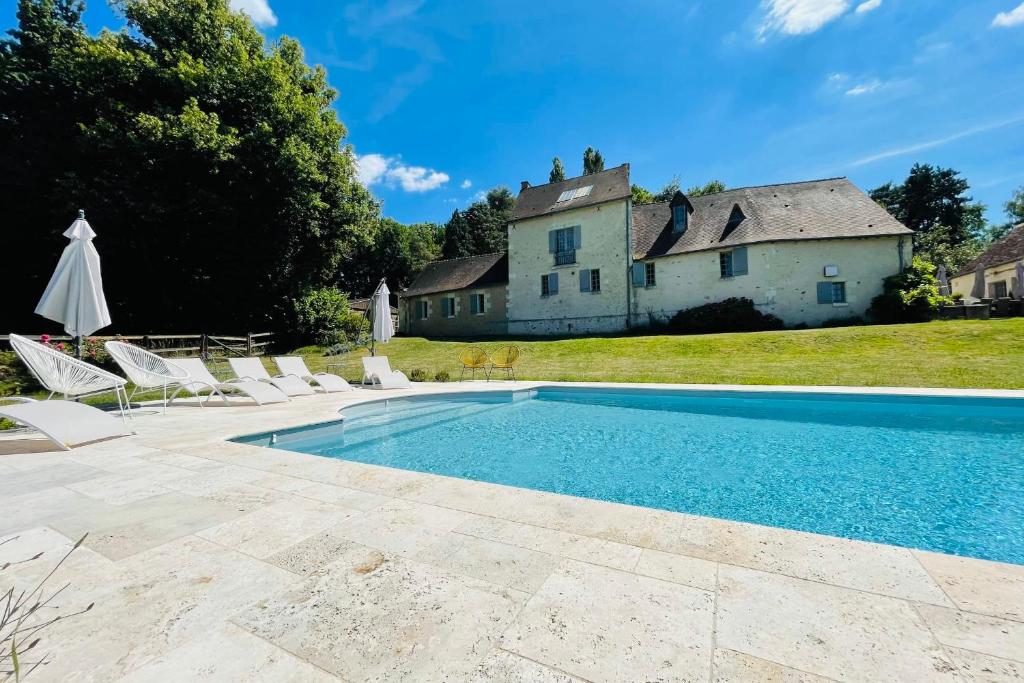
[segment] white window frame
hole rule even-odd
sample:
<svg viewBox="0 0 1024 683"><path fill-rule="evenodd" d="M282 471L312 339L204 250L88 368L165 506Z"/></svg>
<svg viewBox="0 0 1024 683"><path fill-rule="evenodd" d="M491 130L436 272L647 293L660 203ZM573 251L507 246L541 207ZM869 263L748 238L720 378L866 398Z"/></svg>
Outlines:
<svg viewBox="0 0 1024 683"><path fill-rule="evenodd" d="M416 300L417 318L420 320L427 320L429 316L429 302L426 300Z"/></svg>
<svg viewBox="0 0 1024 683"><path fill-rule="evenodd" d="M456 318L457 310L457 298L455 297L449 296L444 298L449 300L450 303L448 309L449 314L445 317L448 319Z"/></svg>
<svg viewBox="0 0 1024 683"><path fill-rule="evenodd" d="M656 286L656 266L654 261L644 263L644 284L645 288L652 288Z"/></svg>
<svg viewBox="0 0 1024 683"><path fill-rule="evenodd" d="M478 298L479 303L478 307L478 311L474 315L480 316L485 315L486 311L486 297L484 293L471 293L470 297L474 298ZM470 306L470 310L472 310L472 303Z"/></svg>
<svg viewBox="0 0 1024 683"><path fill-rule="evenodd" d="M601 293L601 286L600 269L590 269L590 293Z"/></svg>

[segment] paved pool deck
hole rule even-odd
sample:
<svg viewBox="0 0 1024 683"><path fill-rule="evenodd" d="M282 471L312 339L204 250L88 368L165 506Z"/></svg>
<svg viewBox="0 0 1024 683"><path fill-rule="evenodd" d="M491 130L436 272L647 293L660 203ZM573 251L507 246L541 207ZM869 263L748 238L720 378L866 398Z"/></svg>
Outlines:
<svg viewBox="0 0 1024 683"><path fill-rule="evenodd" d="M344 405L382 397L384 392L362 391L298 398L287 404L258 407L244 400L201 409L188 401L136 415L134 436L61 451L28 436L0 437L0 564L45 555L0 571L0 590L34 585L85 531L89 537L52 579L52 587L70 584L57 602L63 614L96 602L93 610L49 627L39 647L52 660L28 681L675 681L1016 681L1024 679L1024 567L431 475L232 443L227 437L333 419ZM534 386L521 383L424 385L388 396ZM1024 396L1024 392L969 392L975 395Z"/></svg>

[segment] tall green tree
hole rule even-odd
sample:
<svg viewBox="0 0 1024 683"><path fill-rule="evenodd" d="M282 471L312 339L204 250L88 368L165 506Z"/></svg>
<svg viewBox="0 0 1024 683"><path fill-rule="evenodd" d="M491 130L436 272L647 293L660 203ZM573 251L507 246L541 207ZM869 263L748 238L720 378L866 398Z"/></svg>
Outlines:
<svg viewBox="0 0 1024 683"><path fill-rule="evenodd" d="M584 152L583 157L583 175L588 175L600 172L605 170L604 159L600 152L592 147L588 146Z"/></svg>
<svg viewBox="0 0 1024 683"><path fill-rule="evenodd" d="M443 258L454 258L503 251L507 249L507 235L506 226L515 203L515 198L507 187L497 187L490 190L484 199L473 203L463 211L455 211L444 228Z"/></svg>
<svg viewBox="0 0 1024 683"><path fill-rule="evenodd" d="M869 192L871 197L905 225L916 232L920 236L940 225L948 229L948 239L951 246L956 246L975 238L985 230L984 206L974 202L968 194L969 184L957 170L917 163L912 167L905 181L901 184L887 183Z"/></svg>
<svg viewBox="0 0 1024 683"><path fill-rule="evenodd" d="M638 206L654 203L654 197L653 193L643 187L633 183L631 186L632 204Z"/></svg>
<svg viewBox="0 0 1024 683"><path fill-rule="evenodd" d="M6 274L19 286L9 299L13 325L39 329L44 323L30 314L64 242L60 234L81 206L96 229L104 267L104 283L117 330L143 332L206 329L287 328L294 319L292 300L313 286L344 285L355 253L370 240L379 220L379 205L356 179L353 156L343 145L346 131L331 105L337 96L321 68L306 66L300 44L286 36L269 45L245 15L231 11L226 0L119 0L115 4L127 22L126 31L89 36L81 22L83 3L70 0L18 0L18 25L0 45L0 164L7 179L0 187L8 234L20 240Z"/></svg>
<svg viewBox="0 0 1024 683"><path fill-rule="evenodd" d="M1004 205L1004 210L1012 225L1024 223L1024 185L1013 192L1012 196Z"/></svg>
<svg viewBox="0 0 1024 683"><path fill-rule="evenodd" d="M653 202L658 203L670 201L675 194L680 190L680 180L678 176L674 176L671 180L662 187L658 192L654 194Z"/></svg>
<svg viewBox="0 0 1024 683"><path fill-rule="evenodd" d="M552 168L549 174L549 182L551 183L565 181L565 172L564 167L559 157L555 156L552 161Z"/></svg>

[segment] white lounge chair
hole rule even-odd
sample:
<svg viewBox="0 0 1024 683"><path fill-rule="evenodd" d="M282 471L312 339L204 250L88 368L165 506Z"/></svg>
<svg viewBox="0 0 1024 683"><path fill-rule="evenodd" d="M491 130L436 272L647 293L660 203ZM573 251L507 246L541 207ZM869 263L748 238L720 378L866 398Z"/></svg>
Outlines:
<svg viewBox="0 0 1024 683"><path fill-rule="evenodd" d="M107 371L72 357L48 346L12 333L9 338L12 347L39 383L50 392L48 399L59 393L66 399L78 398L113 391L116 395L123 420L126 411L131 414L125 379Z"/></svg>
<svg viewBox="0 0 1024 683"><path fill-rule="evenodd" d="M410 388L412 384L403 372L391 369L388 357L384 356L367 356L362 358L364 370L364 382L368 382L376 389L391 389Z"/></svg>
<svg viewBox="0 0 1024 683"><path fill-rule="evenodd" d="M214 377L201 359L195 358L175 359L174 363L188 372L188 377L170 399L172 402L179 392L184 391L200 399L200 406L204 406L200 392L210 390L206 397L207 402L215 395L220 396L227 405L228 400L224 392L238 392L253 399L258 405L273 403L286 402L290 400L286 394L271 384L253 380L230 380L223 383Z"/></svg>
<svg viewBox="0 0 1024 683"><path fill-rule="evenodd" d="M19 397L7 397L0 400L5 401L12 400L22 402L17 405L0 405L0 417L9 419L40 432L64 450L69 450L74 445L110 438L129 435L132 433L124 424L103 411L91 406L72 401L58 400L36 401Z"/></svg>
<svg viewBox="0 0 1024 683"><path fill-rule="evenodd" d="M345 379L337 375L328 373L312 373L306 365L303 358L299 356L286 356L282 357L274 357L274 361L282 375L294 375L309 383L314 383L321 387L325 392L345 392L353 389Z"/></svg>
<svg viewBox="0 0 1024 683"><path fill-rule="evenodd" d="M316 392L306 381L295 375L281 375L274 377L270 375L259 358L253 357L246 358L229 358L229 363L240 380L254 380L271 383L288 396L312 395Z"/></svg>
<svg viewBox="0 0 1024 683"><path fill-rule="evenodd" d="M128 400L140 390L145 391L163 389L163 406L165 414L168 401L168 390L180 387L188 378L188 374L184 369L172 362L144 349L124 342L108 341L104 346L135 386Z"/></svg>

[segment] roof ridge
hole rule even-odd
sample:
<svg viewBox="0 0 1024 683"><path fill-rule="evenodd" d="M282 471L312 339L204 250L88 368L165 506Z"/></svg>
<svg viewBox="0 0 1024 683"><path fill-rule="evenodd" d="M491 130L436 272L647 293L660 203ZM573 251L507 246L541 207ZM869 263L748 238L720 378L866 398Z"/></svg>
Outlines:
<svg viewBox="0 0 1024 683"><path fill-rule="evenodd" d="M715 192L697 195L693 198L709 197L730 192L793 185L806 184L839 180L848 180L848 176L837 176L824 178L778 183L774 183L728 188L719 192ZM662 204L671 204L671 199L659 202L653 202L646 204L637 205L637 208ZM689 199L690 195L680 190Z"/></svg>
<svg viewBox="0 0 1024 683"><path fill-rule="evenodd" d="M430 265L440 263L477 258L485 256L502 255L506 254L508 251L497 251L495 252L490 252L460 257L455 257L447 259L437 259L429 262L425 265Z"/></svg>
<svg viewBox="0 0 1024 683"><path fill-rule="evenodd" d="M524 189L531 189L544 187L550 185L567 182L578 179L610 172L629 165L629 162L625 162L617 166L613 167L591 174L582 174L578 176L574 176L560 181L551 181L544 183L534 185L533 183Z"/></svg>

